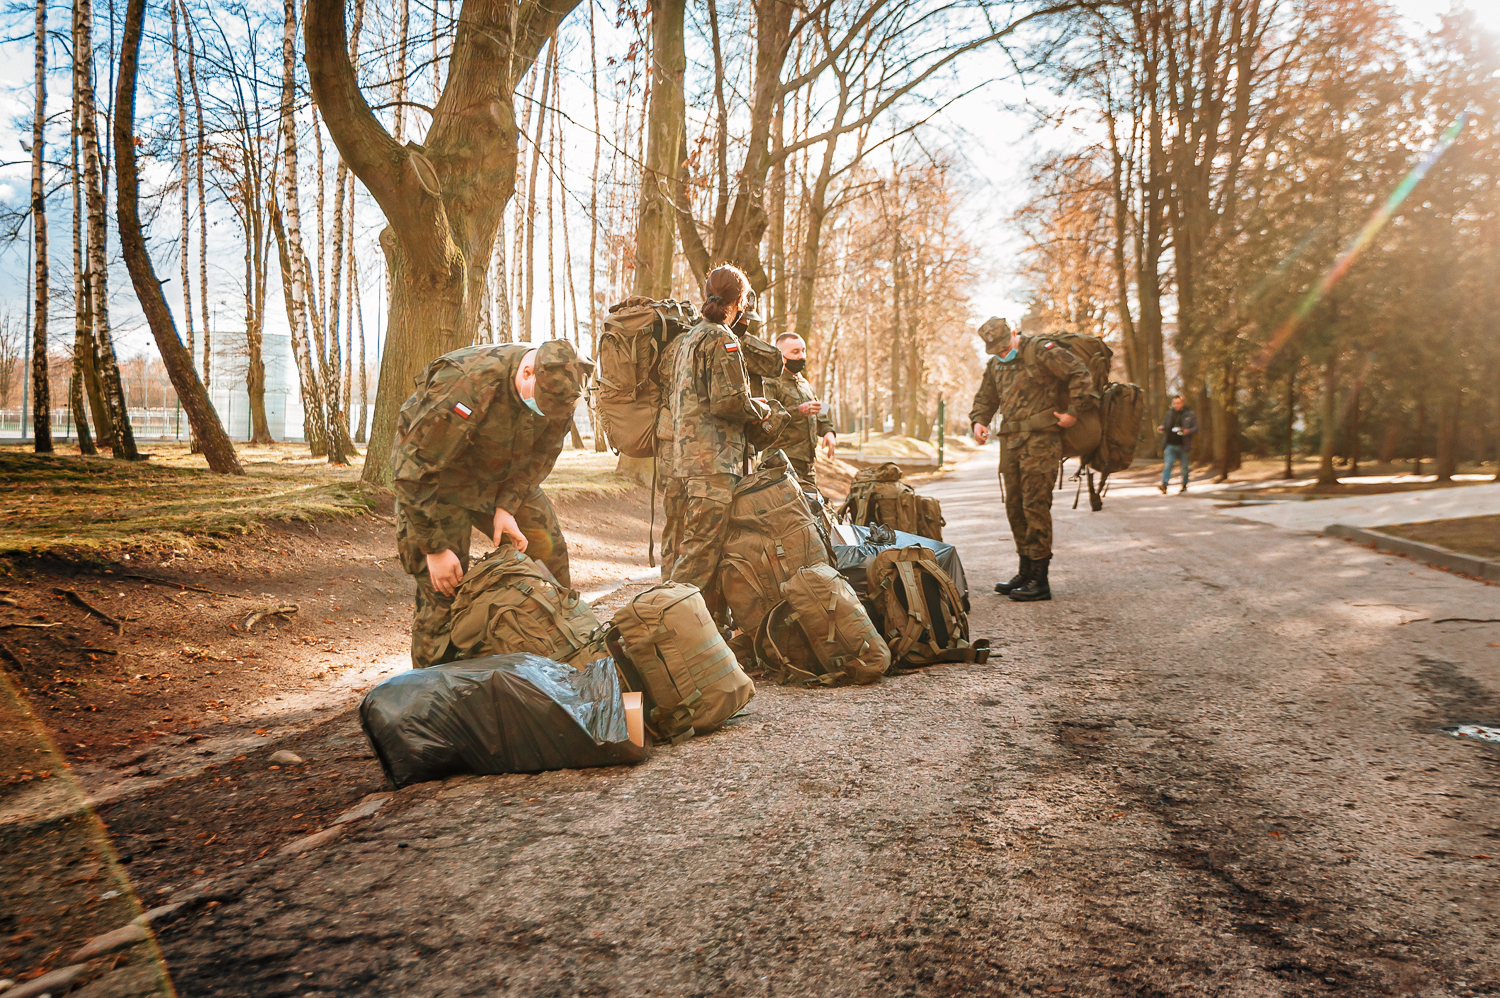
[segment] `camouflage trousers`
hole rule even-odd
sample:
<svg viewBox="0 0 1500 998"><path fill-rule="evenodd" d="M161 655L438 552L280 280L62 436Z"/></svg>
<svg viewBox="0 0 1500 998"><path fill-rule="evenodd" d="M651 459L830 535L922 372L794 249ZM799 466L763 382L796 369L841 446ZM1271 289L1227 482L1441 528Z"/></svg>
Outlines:
<svg viewBox="0 0 1500 998"><path fill-rule="evenodd" d="M799 459L788 457L788 462L801 482L813 488L817 488L817 481L815 461L804 461Z"/></svg>
<svg viewBox="0 0 1500 998"><path fill-rule="evenodd" d="M1003 436L1001 440L1000 478L1004 491L1006 513L1019 556L1035 559L1051 558L1053 531L1051 511L1054 486L1062 459L1062 441L1059 433L1034 432Z"/></svg>
<svg viewBox="0 0 1500 998"><path fill-rule="evenodd" d="M453 660L454 654L449 642L451 599L436 590L431 581L424 554L409 536L409 522L398 504L396 513L398 550L404 570L416 579L415 608L411 633L411 657L414 668L424 668ZM546 494L538 486L517 509L511 511L528 542L527 554L546 565L563 587L570 586L568 551L557 517ZM478 530L487 537L492 537L494 511L481 512L454 506L440 506L437 524L443 542L457 555L466 573L470 562L471 530Z"/></svg>
<svg viewBox="0 0 1500 998"><path fill-rule="evenodd" d="M680 538L682 527L686 493L685 487L686 479L666 477L660 478L664 516L664 523L661 537L660 556L661 573L663 580L668 579L676 558L676 546Z"/></svg>
<svg viewBox="0 0 1500 998"><path fill-rule="evenodd" d="M726 473L698 478L677 479L681 489L681 512L671 547L674 557L669 569L663 561L663 580L698 586L711 611L719 611L720 605L715 579L729 525L729 513L737 477Z"/></svg>

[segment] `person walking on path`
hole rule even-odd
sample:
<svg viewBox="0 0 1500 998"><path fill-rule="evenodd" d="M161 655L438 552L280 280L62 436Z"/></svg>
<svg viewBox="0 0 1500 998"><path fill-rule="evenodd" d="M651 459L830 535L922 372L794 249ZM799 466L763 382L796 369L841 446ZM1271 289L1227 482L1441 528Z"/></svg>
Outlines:
<svg viewBox="0 0 1500 998"><path fill-rule="evenodd" d="M1164 463L1159 489L1162 494L1167 494L1175 462L1180 465L1182 478L1179 493L1185 493L1188 489L1190 466L1191 438L1198 430L1198 423L1195 413L1187 407L1183 395L1175 395L1161 425L1156 428L1165 434Z"/></svg>
<svg viewBox="0 0 1500 998"><path fill-rule="evenodd" d="M489 534L497 545L507 540L545 565L563 588L570 584L568 552L555 512L541 486L560 454L579 397L594 368L564 339L540 343L471 346L443 355L427 366L399 414L392 452L398 552L404 570L417 581L410 657L416 669L451 661L450 618L453 597L468 568L472 529Z"/></svg>
<svg viewBox="0 0 1500 998"><path fill-rule="evenodd" d="M769 400L780 402L790 415L789 427L768 450L778 447L784 451L792 468L803 483L816 488L815 457L820 444L830 459L834 456L836 441L835 430L831 417L824 411L826 404L817 398L811 385L804 376L807 349L805 341L795 333L785 333L777 337L776 344L784 358L781 376L764 382L765 397Z"/></svg>
<svg viewBox="0 0 1500 998"><path fill-rule="evenodd" d="M1001 450L1000 474L1006 512L1020 560L1019 571L1010 581L997 584L994 590L1018 602L1051 600L1048 571L1052 553L1052 493L1062 460L1061 431L1077 422L1078 415L1096 408L1091 375L1085 363L1050 336L1024 336L1011 331L1004 319L992 317L978 329L991 356L969 415L975 441L982 445L989 439L989 423L998 412L1004 417L1000 426Z"/></svg>

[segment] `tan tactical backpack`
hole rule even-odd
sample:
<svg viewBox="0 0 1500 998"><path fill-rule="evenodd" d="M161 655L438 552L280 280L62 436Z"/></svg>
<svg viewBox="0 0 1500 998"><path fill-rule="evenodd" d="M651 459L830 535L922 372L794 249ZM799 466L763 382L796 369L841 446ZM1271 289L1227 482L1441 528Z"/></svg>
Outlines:
<svg viewBox="0 0 1500 998"><path fill-rule="evenodd" d="M598 414L612 445L621 453L638 459L656 453L659 421L669 421L668 407L663 396L663 383L669 372L659 370L663 347L697 323L699 316L691 302L671 300L656 301L644 296L633 296L611 307L600 334L594 399ZM664 436L670 439L670 427Z"/></svg>
<svg viewBox="0 0 1500 998"><path fill-rule="evenodd" d="M467 571L454 598L451 613L450 639L460 660L524 651L583 669L594 660L607 657L600 622L576 591L562 587L543 564L519 552L508 542L483 557Z"/></svg>
<svg viewBox="0 0 1500 998"><path fill-rule="evenodd" d="M716 580L740 630L753 634L770 607L782 599L781 585L800 569L810 565L831 565L830 553L798 482L781 452L776 450L757 471L741 480L735 488L729 512L729 521Z"/></svg>
<svg viewBox="0 0 1500 998"><path fill-rule="evenodd" d="M669 582L652 588L633 598L615 614L606 641L618 667L624 692L643 692L646 725L655 738L676 744L695 734L715 730L748 703L754 694L754 684L742 670L715 625L697 587Z"/></svg>
<svg viewBox="0 0 1500 998"><path fill-rule="evenodd" d="M894 663L905 666L920 666L943 662L986 662L989 651L988 638L969 642L969 628L960 593L950 577L941 569L932 550L917 544L903 548L886 548L874 555L866 565L867 594Z"/></svg>
<svg viewBox="0 0 1500 998"><path fill-rule="evenodd" d="M859 526L881 524L891 528L935 540L942 540L941 530L944 524L940 501L934 498L918 495L910 485L901 481L904 471L894 462L887 462L857 472L844 503L838 511L838 518Z"/></svg>
<svg viewBox="0 0 1500 998"><path fill-rule="evenodd" d="M1064 458L1076 457L1103 476L1098 488L1102 489L1109 474L1127 469L1133 461L1145 411L1144 391L1138 386L1110 381L1113 351L1100 337L1080 333L1061 332L1044 336L1030 337L1026 345L1028 353L1023 359L1030 363L1038 349L1051 342L1070 351L1088 366L1092 380L1091 392L1097 403L1096 410L1080 414L1075 424L1061 431ZM1060 391L1056 411L1067 409L1066 393Z"/></svg>
<svg viewBox="0 0 1500 998"><path fill-rule="evenodd" d="M784 598L767 613L755 636L756 659L769 677L784 685L862 685L876 682L888 670L892 657L850 584L830 565L813 565L801 569L781 586Z"/></svg>

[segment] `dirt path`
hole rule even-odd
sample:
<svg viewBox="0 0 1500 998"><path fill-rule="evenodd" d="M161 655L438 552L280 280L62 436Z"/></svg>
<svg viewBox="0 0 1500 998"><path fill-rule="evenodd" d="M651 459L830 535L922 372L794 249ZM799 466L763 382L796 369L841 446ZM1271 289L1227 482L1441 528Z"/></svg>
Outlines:
<svg viewBox="0 0 1500 998"><path fill-rule="evenodd" d="M406 789L306 851L249 858L197 889L194 870L168 867L150 879L151 894L192 902L160 941L181 995L457 995L1488 994L1500 991L1495 895L1500 882L1500 752L1441 732L1443 724L1500 722L1500 625L1451 620L1500 618L1500 591L1348 544L1217 516L1205 501L1126 486L1113 490L1104 513L1072 512L1060 493L1054 603L1018 606L985 590L1014 567L994 485L992 453L927 488L940 497L975 590L974 628L999 648L988 666L945 666L858 690L803 692L761 687L747 717L628 769L458 779ZM352 714L333 717L298 743L306 765L272 772L260 756L244 760L238 779L356 782ZM229 808L222 784L194 789Z"/></svg>

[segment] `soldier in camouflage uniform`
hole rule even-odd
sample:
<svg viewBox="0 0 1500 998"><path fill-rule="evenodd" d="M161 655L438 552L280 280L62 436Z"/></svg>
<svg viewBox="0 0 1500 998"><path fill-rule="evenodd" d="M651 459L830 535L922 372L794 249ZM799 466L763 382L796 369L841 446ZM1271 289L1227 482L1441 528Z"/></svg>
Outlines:
<svg viewBox="0 0 1500 998"><path fill-rule="evenodd" d="M471 531L477 528L498 543L506 539L547 566L563 587L570 582L567 547L550 502L540 487L560 454L581 388L593 368L565 340L549 340L534 348L529 344L473 346L442 355L427 367L400 411L392 451L398 551L405 571L415 577L417 590L411 649L413 667L423 668L452 659L448 636L452 596L468 567Z"/></svg>
<svg viewBox="0 0 1500 998"><path fill-rule="evenodd" d="M675 558L665 579L699 587L714 610L720 608L713 584L727 527L733 488L745 472L756 441L781 431L787 417L783 410L751 396L740 342L730 328L740 309L749 283L737 267L716 268L705 284L704 320L672 344L667 392L674 435L671 445L672 470L681 503L671 547Z"/></svg>
<svg viewBox="0 0 1500 998"><path fill-rule="evenodd" d="M802 373L806 364L806 343L796 333L786 333L776 338L776 344L784 358L781 377L764 382L766 400L779 402L790 416L788 428L767 450L781 448L802 483L817 487L815 464L817 446L821 443L830 459L834 453L836 437L832 418L823 412L824 403L816 398L811 386Z"/></svg>
<svg viewBox="0 0 1500 998"><path fill-rule="evenodd" d="M998 411L1002 414L1000 473L1007 515L1020 558L1017 576L994 587L1016 601L1051 600L1048 576L1053 536L1051 513L1052 493L1062 460L1061 430L1076 423L1077 415L1095 407L1090 373L1083 361L1048 337L1013 334L1003 318L991 318L978 330L991 356L969 416L976 441L982 445L988 438L988 425Z"/></svg>

